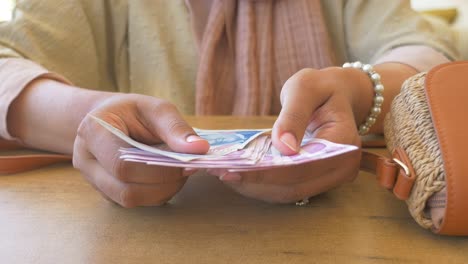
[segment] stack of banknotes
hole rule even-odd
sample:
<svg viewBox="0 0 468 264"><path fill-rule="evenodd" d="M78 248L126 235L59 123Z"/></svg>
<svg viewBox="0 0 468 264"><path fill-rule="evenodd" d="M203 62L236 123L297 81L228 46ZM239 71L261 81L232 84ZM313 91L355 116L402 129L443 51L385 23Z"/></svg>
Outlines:
<svg viewBox="0 0 468 264"><path fill-rule="evenodd" d="M242 171L266 169L282 166L296 165L328 158L357 150L356 146L333 143L322 139L313 138L312 133L306 131L305 135L301 143L301 148L298 154L290 156L283 155L272 145L271 134L271 129L249 129L227 130L207 130L194 128L197 134L208 141L210 145L209 151L203 155L180 153L172 151L166 144L162 144L150 146L134 140L118 129L106 122L96 117L93 117L97 122L113 134L133 147L120 148L121 155L120 158L127 161L143 163L151 165L192 168L220 168L238 171Z"/></svg>

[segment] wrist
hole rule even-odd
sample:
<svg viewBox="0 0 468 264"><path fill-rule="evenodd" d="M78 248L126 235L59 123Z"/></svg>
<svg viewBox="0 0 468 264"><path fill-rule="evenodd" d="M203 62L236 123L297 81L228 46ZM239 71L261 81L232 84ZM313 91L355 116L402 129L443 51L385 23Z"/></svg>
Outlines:
<svg viewBox="0 0 468 264"><path fill-rule="evenodd" d="M343 74L346 76L342 77L346 84L346 89L350 103L352 108L355 121L357 128L366 122L366 120L369 116L370 111L373 107L373 103L375 95L374 88L374 84L368 74L362 70L358 68L342 68Z"/></svg>

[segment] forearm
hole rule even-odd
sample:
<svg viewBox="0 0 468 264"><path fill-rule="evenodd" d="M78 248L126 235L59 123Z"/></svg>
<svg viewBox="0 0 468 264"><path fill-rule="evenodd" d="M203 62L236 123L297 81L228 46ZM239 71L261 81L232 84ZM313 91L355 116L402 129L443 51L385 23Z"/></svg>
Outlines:
<svg viewBox="0 0 468 264"><path fill-rule="evenodd" d="M93 107L98 101L108 96L108 93L77 88L49 79L38 79L29 84L13 102L9 109L7 117L7 123L10 134L19 139L26 145L30 147L63 153L71 154L73 149L73 145L77 129L82 119Z"/></svg>

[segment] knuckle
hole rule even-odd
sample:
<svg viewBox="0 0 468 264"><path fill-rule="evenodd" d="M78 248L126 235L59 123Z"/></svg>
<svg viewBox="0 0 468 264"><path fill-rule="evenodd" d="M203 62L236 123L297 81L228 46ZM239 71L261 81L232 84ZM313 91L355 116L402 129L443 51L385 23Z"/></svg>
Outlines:
<svg viewBox="0 0 468 264"><path fill-rule="evenodd" d="M155 113L164 113L173 111L177 111L177 109L174 104L173 104L166 100L162 99L157 99L157 103L153 104L153 109L151 110Z"/></svg>
<svg viewBox="0 0 468 264"><path fill-rule="evenodd" d="M72 166L76 169L80 170L82 164L82 160L77 156L79 155L73 155L72 158Z"/></svg>
<svg viewBox="0 0 468 264"><path fill-rule="evenodd" d="M303 89L304 86L310 86L312 82L311 80L313 75L314 69L306 68L304 68L295 73L295 74L288 79L282 89L280 95L282 99L286 95L283 93L289 92L292 88L292 90Z"/></svg>
<svg viewBox="0 0 468 264"><path fill-rule="evenodd" d="M291 85L288 85L288 89L295 89L301 91L305 89L313 89L315 93L329 93L334 90L334 89L340 81L340 78L336 78L337 74L338 74L335 69L324 69L320 70L308 68L306 68L299 71L291 77L288 81Z"/></svg>
<svg viewBox="0 0 468 264"><path fill-rule="evenodd" d="M75 139L73 152L72 159L72 164L75 169L81 170L82 167L83 169L84 164L84 160L81 154L80 153L83 148L84 148L82 140L78 137Z"/></svg>
<svg viewBox="0 0 468 264"><path fill-rule="evenodd" d="M317 72L317 70L312 68L303 68L296 73L297 77L302 79L303 80L307 80L308 77Z"/></svg>
<svg viewBox="0 0 468 264"><path fill-rule="evenodd" d="M111 169L113 176L122 181L127 181L128 179L128 169L127 162L123 161L125 160L120 159L120 154L119 152L115 152L112 157L111 159L112 169Z"/></svg>
<svg viewBox="0 0 468 264"><path fill-rule="evenodd" d="M291 80L298 86L307 86L311 84L311 80L317 70L309 68L305 68L300 70L294 74Z"/></svg>
<svg viewBox="0 0 468 264"><path fill-rule="evenodd" d="M85 140L86 140L88 134L90 123L90 119L88 115L83 118L78 127L76 133L77 133L77 137L82 139Z"/></svg>
<svg viewBox="0 0 468 264"><path fill-rule="evenodd" d="M127 208L132 208L137 206L137 196L138 194L131 186L127 185L121 191L119 196L120 200L119 204L124 207Z"/></svg>
<svg viewBox="0 0 468 264"><path fill-rule="evenodd" d="M86 116L82 121L78 127L77 131L76 133L78 138L84 138L82 139L86 138L87 125Z"/></svg>

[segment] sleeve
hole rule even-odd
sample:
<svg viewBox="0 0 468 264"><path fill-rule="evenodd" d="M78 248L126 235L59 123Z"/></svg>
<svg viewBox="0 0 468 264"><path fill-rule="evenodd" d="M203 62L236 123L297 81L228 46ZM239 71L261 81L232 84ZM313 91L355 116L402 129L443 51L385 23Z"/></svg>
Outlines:
<svg viewBox="0 0 468 264"><path fill-rule="evenodd" d="M392 53L392 50L408 46L424 46L432 50L428 56L437 56L437 54L441 54L449 60L456 60L459 56L456 46L456 36L454 31L446 24L433 21L427 19L413 10L410 5L410 1L402 0L383 1L377 0L346 0L344 7L344 27L346 43L348 55L351 60L358 60L371 63L382 62L384 57ZM402 57L393 54L391 60L397 62L400 58L402 63L408 64L416 68L421 67L411 63L419 64L415 58L419 56L427 56L419 49L400 49L399 54L406 54ZM404 56L408 56L407 60Z"/></svg>
<svg viewBox="0 0 468 264"><path fill-rule="evenodd" d="M81 87L99 87L100 65L102 56L98 51L97 46L100 40L94 35L82 3L77 0L25 0L18 1L11 21L0 23L0 137L10 139L7 126L7 115L10 104L31 81L39 77L50 78L67 83L71 81Z"/></svg>
<svg viewBox="0 0 468 264"><path fill-rule="evenodd" d="M456 31L458 38L457 46L460 50L461 59L464 60L468 60L468 44L467 46L468 40L468 23L462 26L461 25L454 28L455 32Z"/></svg>
<svg viewBox="0 0 468 264"><path fill-rule="evenodd" d="M0 60L0 137L9 140L15 140L9 133L7 127L7 115L9 107L12 102L29 83L38 78L47 78L70 84L65 78L57 74L52 73L34 62L25 59L17 58L5 58Z"/></svg>
<svg viewBox="0 0 468 264"><path fill-rule="evenodd" d="M377 59L373 64L378 64L388 62L396 62L405 64L411 67L420 72L428 71L432 68L440 64L446 63L450 61L445 55L437 51L430 47L421 45L409 45L395 48L389 51L385 54Z"/></svg>

